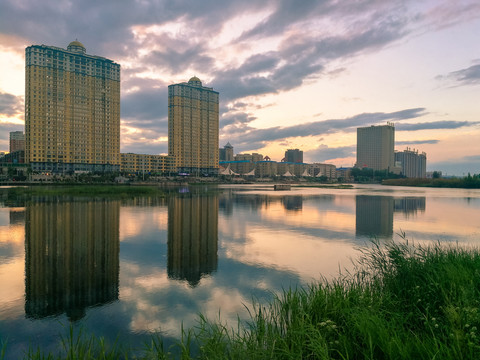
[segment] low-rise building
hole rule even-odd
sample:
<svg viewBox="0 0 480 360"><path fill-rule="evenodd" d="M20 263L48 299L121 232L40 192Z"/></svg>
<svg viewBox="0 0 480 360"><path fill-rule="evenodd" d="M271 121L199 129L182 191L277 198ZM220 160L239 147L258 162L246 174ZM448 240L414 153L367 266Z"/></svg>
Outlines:
<svg viewBox="0 0 480 360"><path fill-rule="evenodd" d="M173 163L171 157L164 155L153 155L143 154L125 153L121 153L121 171L125 172L141 174L141 173L158 174L164 174L172 171Z"/></svg>
<svg viewBox="0 0 480 360"><path fill-rule="evenodd" d="M309 165L309 172L311 176L318 177L324 176L328 179L330 180L338 178L337 177L336 170L336 166L332 164L316 163L314 163Z"/></svg>

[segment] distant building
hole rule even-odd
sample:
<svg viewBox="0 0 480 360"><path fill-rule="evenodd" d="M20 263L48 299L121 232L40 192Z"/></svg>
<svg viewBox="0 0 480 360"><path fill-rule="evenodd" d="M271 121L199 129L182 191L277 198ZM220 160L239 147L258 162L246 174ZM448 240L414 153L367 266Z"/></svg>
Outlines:
<svg viewBox="0 0 480 360"><path fill-rule="evenodd" d="M228 142L224 147L219 149L219 161L233 161L234 159L233 146Z"/></svg>
<svg viewBox="0 0 480 360"><path fill-rule="evenodd" d="M285 153L285 162L298 163L303 163L303 151L302 151L298 149L288 149Z"/></svg>
<svg viewBox="0 0 480 360"><path fill-rule="evenodd" d="M336 174L336 166L332 164L314 163L309 165L309 172L311 176L315 177L319 177L324 176L328 178L326 179L336 179L337 175Z"/></svg>
<svg viewBox="0 0 480 360"><path fill-rule="evenodd" d="M202 86L200 79L193 77L187 82L181 83L168 86L168 144L169 154L173 159L175 168L179 173L206 174L214 175L218 173L219 161L219 93L211 88Z"/></svg>
<svg viewBox="0 0 480 360"><path fill-rule="evenodd" d="M18 151L11 152L2 156L0 156L0 163L3 164L24 164L25 162L25 151L23 150L16 150Z"/></svg>
<svg viewBox="0 0 480 360"><path fill-rule="evenodd" d="M424 152L419 154L417 150L411 150L408 148L401 152L395 152L395 161L401 168L401 172L405 177L410 178L426 178L426 153Z"/></svg>
<svg viewBox="0 0 480 360"><path fill-rule="evenodd" d="M34 171L50 171L54 172L75 171L118 171L120 167L120 65L108 59L98 56L86 54L86 49L79 41L72 41L66 49L43 45L33 45L26 48L25 136L26 160Z"/></svg>
<svg viewBox="0 0 480 360"><path fill-rule="evenodd" d="M255 167L255 176L260 178L267 177L272 177L277 175L277 162L269 160L264 160L256 162Z"/></svg>
<svg viewBox="0 0 480 360"><path fill-rule="evenodd" d="M248 174L255 170L255 164L260 161L263 161L263 155L258 153L254 153L250 154L238 154L234 156L234 161L232 166L232 170L241 175Z"/></svg>
<svg viewBox="0 0 480 360"><path fill-rule="evenodd" d="M395 165L394 154L395 128L391 122L386 125L357 128L357 160L356 167L361 168L369 168L375 170L384 170L393 171Z"/></svg>
<svg viewBox="0 0 480 360"><path fill-rule="evenodd" d="M354 180L354 179L351 173L352 173L352 168L348 167L339 167L341 168L336 168L336 178L339 179L343 179L343 181L348 182L350 182Z"/></svg>
<svg viewBox="0 0 480 360"><path fill-rule="evenodd" d="M125 153L121 153L121 171L130 173L139 174L164 174L171 171L172 167L172 160L169 156L163 155L151 155L143 154Z"/></svg>
<svg viewBox="0 0 480 360"><path fill-rule="evenodd" d="M23 132L21 131L13 131L15 132L10 132L9 137L10 153L12 153L16 151L25 150L25 136Z"/></svg>
<svg viewBox="0 0 480 360"><path fill-rule="evenodd" d="M235 155L234 159L235 161L239 161L246 160L254 163L258 161L262 161L264 158L262 154L257 153L253 153L251 154L239 154Z"/></svg>

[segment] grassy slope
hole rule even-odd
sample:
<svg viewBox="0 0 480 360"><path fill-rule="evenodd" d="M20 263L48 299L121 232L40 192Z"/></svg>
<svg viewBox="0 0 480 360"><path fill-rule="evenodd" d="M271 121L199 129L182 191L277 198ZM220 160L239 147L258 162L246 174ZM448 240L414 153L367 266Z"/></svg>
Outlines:
<svg viewBox="0 0 480 360"><path fill-rule="evenodd" d="M234 329L228 328L219 322L211 322L200 316L197 327L183 332L182 340L169 349L164 349L161 337L153 337L151 342L137 358L150 359L183 358L214 359L460 359L479 359L480 353L480 254L478 250L438 244L426 247L405 244L391 243L384 247L377 243L370 249L363 251L356 274L348 275L331 282L322 282L303 289L286 290L267 307L255 306L249 325L239 325ZM130 351L125 352L117 348L107 349L101 340L86 339L78 342L71 340L64 341L66 357L70 359L111 358L135 358ZM31 353L33 359L48 358L39 352ZM73 355L91 353L93 357Z"/></svg>

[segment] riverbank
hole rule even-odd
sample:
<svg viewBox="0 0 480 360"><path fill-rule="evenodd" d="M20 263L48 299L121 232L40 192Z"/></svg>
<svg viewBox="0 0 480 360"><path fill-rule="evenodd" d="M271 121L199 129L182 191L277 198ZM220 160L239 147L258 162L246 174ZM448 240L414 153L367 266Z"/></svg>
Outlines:
<svg viewBox="0 0 480 360"><path fill-rule="evenodd" d="M429 187L452 188L480 188L480 175L476 175L470 176L462 178L437 178L433 179L419 178L409 178L393 179L383 180L382 185L401 186Z"/></svg>
<svg viewBox="0 0 480 360"><path fill-rule="evenodd" d="M167 194L172 191L178 192L177 188L183 188L190 187L192 192L201 185L212 186L212 190L218 184L206 183L179 183L145 183L125 184L78 184L74 185L70 184L40 184L8 187L0 188L0 194L4 192L11 196L57 196L61 195L80 196L128 197L135 196L162 196ZM293 187L304 188L302 187L317 188L342 189L349 189L354 187L349 184L281 184L289 189ZM274 183L270 184L272 190L276 189ZM264 185L267 183L260 183L259 184Z"/></svg>
<svg viewBox="0 0 480 360"><path fill-rule="evenodd" d="M140 186L118 185L46 185L40 186L22 186L0 189L4 192L7 192L11 196L55 196L60 195L83 196L100 196L123 197L149 195L162 195L165 193L164 188L152 186Z"/></svg>
<svg viewBox="0 0 480 360"><path fill-rule="evenodd" d="M480 250L438 243L428 246L413 245L406 241L402 243L389 243L385 246L375 241L369 249L363 249L355 272L328 282L322 281L305 288L286 290L267 306L253 306L251 320L246 324L242 323L233 328L218 321L211 322L200 315L197 327L183 331L182 339L168 348L159 336L154 337L144 348L135 350L123 348L118 344L108 345L101 339L69 333L61 342L63 355L58 358L77 359L109 358L166 359L174 358L191 359L282 359L301 358L324 359L473 359L480 358ZM33 359L50 358L37 349L24 358ZM8 349L8 343L3 342L3 349Z"/></svg>

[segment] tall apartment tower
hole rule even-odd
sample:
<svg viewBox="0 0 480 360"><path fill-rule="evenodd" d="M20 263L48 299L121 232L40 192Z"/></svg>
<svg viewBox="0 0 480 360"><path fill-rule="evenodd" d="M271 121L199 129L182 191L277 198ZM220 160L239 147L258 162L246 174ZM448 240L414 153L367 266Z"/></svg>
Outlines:
<svg viewBox="0 0 480 360"><path fill-rule="evenodd" d="M369 168L375 170L384 170L393 171L395 163L394 160L394 137L395 129L393 123L387 123L387 125L357 128L357 160L356 167L361 168Z"/></svg>
<svg viewBox="0 0 480 360"><path fill-rule="evenodd" d="M285 160L286 162L299 163L303 163L303 151L302 151L298 149L288 149L285 153Z"/></svg>
<svg viewBox="0 0 480 360"><path fill-rule="evenodd" d="M115 171L120 169L120 65L108 59L98 56L86 54L86 49L79 41L72 41L66 49L43 45L33 45L26 48L25 132L26 138L26 162L30 163L33 171L71 172L76 171Z"/></svg>
<svg viewBox="0 0 480 360"><path fill-rule="evenodd" d="M187 83L173 84L168 87L168 144L169 154L173 159L175 171L197 175L218 175L219 147L219 93L208 87L203 87L201 81L196 77L192 77Z"/></svg>
<svg viewBox="0 0 480 360"><path fill-rule="evenodd" d="M408 148L402 152L395 152L395 161L400 164L401 168L401 172L405 177L410 178L426 178L426 152L418 153L418 150L412 150Z"/></svg>
<svg viewBox="0 0 480 360"><path fill-rule="evenodd" d="M21 131L15 131L9 133L9 148L10 153L12 153L18 151L25 150L25 136L23 132Z"/></svg>

